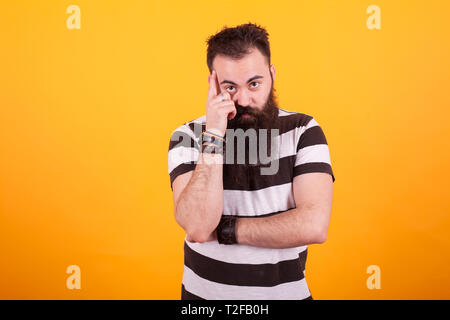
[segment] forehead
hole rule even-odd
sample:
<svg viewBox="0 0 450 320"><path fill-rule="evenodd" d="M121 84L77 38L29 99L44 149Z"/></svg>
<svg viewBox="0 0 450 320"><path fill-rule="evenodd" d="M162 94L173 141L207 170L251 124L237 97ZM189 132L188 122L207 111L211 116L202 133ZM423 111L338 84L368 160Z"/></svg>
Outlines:
<svg viewBox="0 0 450 320"><path fill-rule="evenodd" d="M235 82L246 82L251 77L255 75L261 75L265 76L268 71L268 64L267 59L258 49L251 49L250 53L237 60L227 56L221 55L217 55L214 60L212 66L217 72L219 82L225 79L234 81Z"/></svg>

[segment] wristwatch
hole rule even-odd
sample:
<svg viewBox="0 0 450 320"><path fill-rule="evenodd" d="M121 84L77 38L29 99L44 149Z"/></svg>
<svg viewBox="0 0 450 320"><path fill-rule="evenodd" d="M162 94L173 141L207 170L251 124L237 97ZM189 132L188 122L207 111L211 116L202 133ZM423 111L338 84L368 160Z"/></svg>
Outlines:
<svg viewBox="0 0 450 320"><path fill-rule="evenodd" d="M236 216L222 216L222 217L216 229L217 237L219 245L220 244L230 245L233 244L237 244L236 235L236 227L235 229L237 217L236 219Z"/></svg>

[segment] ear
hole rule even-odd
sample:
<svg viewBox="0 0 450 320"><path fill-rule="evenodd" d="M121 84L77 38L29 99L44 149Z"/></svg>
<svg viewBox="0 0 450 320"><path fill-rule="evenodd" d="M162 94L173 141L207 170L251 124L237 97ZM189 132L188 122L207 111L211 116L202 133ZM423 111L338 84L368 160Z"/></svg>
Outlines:
<svg viewBox="0 0 450 320"><path fill-rule="evenodd" d="M272 64L270 67L270 71L272 74L273 79L275 79L275 75L276 73L274 65Z"/></svg>

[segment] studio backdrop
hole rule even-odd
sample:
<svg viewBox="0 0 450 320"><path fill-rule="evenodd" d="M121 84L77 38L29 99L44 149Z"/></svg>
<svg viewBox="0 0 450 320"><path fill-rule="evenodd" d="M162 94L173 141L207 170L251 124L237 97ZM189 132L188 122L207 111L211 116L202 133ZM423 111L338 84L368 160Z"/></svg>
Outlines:
<svg viewBox="0 0 450 320"><path fill-rule="evenodd" d="M2 0L0 10L0 299L179 299L183 267L184 230L175 222L167 159L170 135L179 125L205 115L208 86L205 39L225 27L250 22L264 26L269 33L276 78L274 84L280 107L314 116L326 135L335 178L331 219L326 243L309 246L306 273L307 283L315 299L450 299L450 191L449 152L450 128L450 26L448 1L380 0L310 1L172 1Z"/></svg>

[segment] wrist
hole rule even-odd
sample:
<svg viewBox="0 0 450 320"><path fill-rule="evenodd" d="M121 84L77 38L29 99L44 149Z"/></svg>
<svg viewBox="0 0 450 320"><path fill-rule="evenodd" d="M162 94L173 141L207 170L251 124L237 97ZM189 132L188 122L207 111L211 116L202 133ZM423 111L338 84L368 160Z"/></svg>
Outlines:
<svg viewBox="0 0 450 320"><path fill-rule="evenodd" d="M205 128L204 132L205 131L218 136L224 138L225 134L224 130L222 130L215 128L205 127Z"/></svg>
<svg viewBox="0 0 450 320"><path fill-rule="evenodd" d="M201 139L202 143L204 142L208 142L213 143L222 148L225 143L225 137L221 136L218 135L207 130L204 130L201 134Z"/></svg>
<svg viewBox="0 0 450 320"><path fill-rule="evenodd" d="M236 231L236 224L237 220L238 220L236 216L222 216L220 221L216 229L218 242L221 244L229 245L232 244L237 244Z"/></svg>
<svg viewBox="0 0 450 320"><path fill-rule="evenodd" d="M200 150L203 156L207 159L214 158L218 160L222 162L223 157L224 153L224 142L225 142L224 138L218 136L212 133L203 130L201 137L202 144L201 145ZM217 158L213 157L213 155L218 157ZM208 156L204 155L208 154Z"/></svg>
<svg viewBox="0 0 450 320"><path fill-rule="evenodd" d="M207 142L203 142L201 146L201 151L199 159L199 163L201 164L216 165L223 165L223 148L220 148L215 144Z"/></svg>

